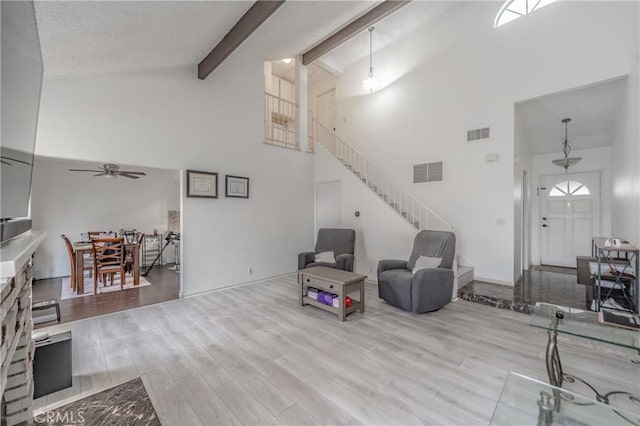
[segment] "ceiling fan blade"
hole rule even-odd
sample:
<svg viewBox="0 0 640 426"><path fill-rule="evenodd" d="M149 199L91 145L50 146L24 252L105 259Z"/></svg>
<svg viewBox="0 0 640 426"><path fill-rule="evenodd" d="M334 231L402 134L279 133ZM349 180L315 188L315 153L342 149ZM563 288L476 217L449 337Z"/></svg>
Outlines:
<svg viewBox="0 0 640 426"><path fill-rule="evenodd" d="M140 177L138 176L123 172L119 172L118 175L129 178L133 179L137 179Z"/></svg>
<svg viewBox="0 0 640 426"><path fill-rule="evenodd" d="M103 172L104 173L101 173L93 175L95 177L100 176L104 176L107 174Z"/></svg>
<svg viewBox="0 0 640 426"><path fill-rule="evenodd" d="M9 162L2 159L0 159L0 163L3 164L11 166L13 164Z"/></svg>
<svg viewBox="0 0 640 426"><path fill-rule="evenodd" d="M144 172L125 171L120 171L119 169L118 173L123 174L121 173L125 173L133 175L137 175L146 176L146 173Z"/></svg>
<svg viewBox="0 0 640 426"><path fill-rule="evenodd" d="M79 169L69 169L69 171L80 172L95 172L93 173L100 172L105 172L102 170L97 170Z"/></svg>

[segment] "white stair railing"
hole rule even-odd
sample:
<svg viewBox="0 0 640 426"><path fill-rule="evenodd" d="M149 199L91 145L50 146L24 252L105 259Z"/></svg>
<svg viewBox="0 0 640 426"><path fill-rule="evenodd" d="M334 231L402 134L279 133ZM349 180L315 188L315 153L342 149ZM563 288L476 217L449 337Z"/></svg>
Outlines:
<svg viewBox="0 0 640 426"><path fill-rule="evenodd" d="M407 221L418 230L428 229L432 230L453 231L453 227L432 210L407 191L385 176L383 172L369 161L359 152L340 138L331 130L313 118L313 142L322 146L340 161L381 198Z"/></svg>

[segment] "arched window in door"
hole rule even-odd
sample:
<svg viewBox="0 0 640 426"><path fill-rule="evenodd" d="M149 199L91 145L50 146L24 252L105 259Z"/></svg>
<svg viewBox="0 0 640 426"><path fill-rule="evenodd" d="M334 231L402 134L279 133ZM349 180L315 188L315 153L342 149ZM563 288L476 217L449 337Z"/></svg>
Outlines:
<svg viewBox="0 0 640 426"><path fill-rule="evenodd" d="M589 188L580 182L574 181L563 181L554 186L551 190L549 194L550 197L562 197L580 195L589 195L590 193Z"/></svg>
<svg viewBox="0 0 640 426"><path fill-rule="evenodd" d="M535 11L543 7L556 1L557 0L506 0L500 9L494 21L494 28L495 28L513 20L519 18Z"/></svg>

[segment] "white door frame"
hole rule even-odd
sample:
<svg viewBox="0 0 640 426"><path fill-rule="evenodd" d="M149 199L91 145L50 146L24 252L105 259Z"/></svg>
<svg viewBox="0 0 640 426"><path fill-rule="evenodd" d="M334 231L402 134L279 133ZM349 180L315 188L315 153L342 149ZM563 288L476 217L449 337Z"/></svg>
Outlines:
<svg viewBox="0 0 640 426"><path fill-rule="evenodd" d="M521 244L522 244L521 251L521 259L522 257L521 266L522 270L527 271L531 263L531 218L532 214L531 195L531 184L528 170L523 168L522 173L522 201Z"/></svg>
<svg viewBox="0 0 640 426"><path fill-rule="evenodd" d="M325 126L329 126L330 123L324 123L320 122L320 98L332 92L333 92L334 104L334 109L333 114L334 112L333 122L333 126L337 125L336 124L336 116L335 103L336 105L335 98L336 91L335 87L330 89L316 95L316 116L318 120L321 124ZM335 132L335 127L329 129Z"/></svg>

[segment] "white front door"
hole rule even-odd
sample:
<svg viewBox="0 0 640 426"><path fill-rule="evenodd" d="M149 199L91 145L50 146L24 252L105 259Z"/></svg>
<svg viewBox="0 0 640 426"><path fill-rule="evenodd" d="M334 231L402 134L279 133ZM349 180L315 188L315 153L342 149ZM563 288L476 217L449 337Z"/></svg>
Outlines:
<svg viewBox="0 0 640 426"><path fill-rule="evenodd" d="M541 206L541 264L576 268L576 256L589 256L591 252L591 238L600 234L600 172L587 172L585 173L569 173L553 175L541 176L540 194Z"/></svg>

